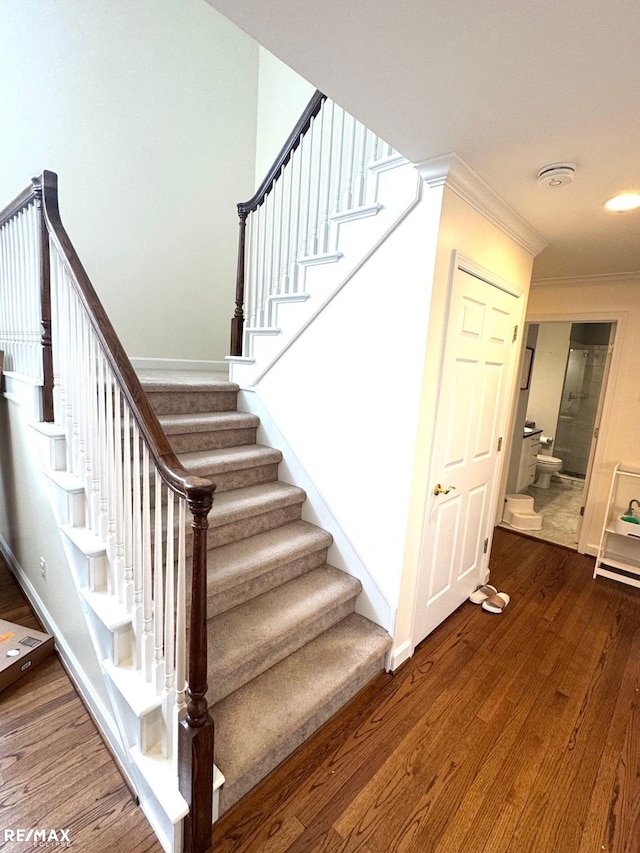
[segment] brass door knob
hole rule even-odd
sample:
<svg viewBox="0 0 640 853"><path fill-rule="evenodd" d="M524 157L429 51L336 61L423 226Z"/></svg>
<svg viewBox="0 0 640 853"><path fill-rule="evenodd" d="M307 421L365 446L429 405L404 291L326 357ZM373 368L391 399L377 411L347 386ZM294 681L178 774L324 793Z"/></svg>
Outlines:
<svg viewBox="0 0 640 853"><path fill-rule="evenodd" d="M437 483L434 487L433 492L435 496L442 494L447 494L451 491L455 489L455 486L450 486L446 488L442 488L441 484Z"/></svg>

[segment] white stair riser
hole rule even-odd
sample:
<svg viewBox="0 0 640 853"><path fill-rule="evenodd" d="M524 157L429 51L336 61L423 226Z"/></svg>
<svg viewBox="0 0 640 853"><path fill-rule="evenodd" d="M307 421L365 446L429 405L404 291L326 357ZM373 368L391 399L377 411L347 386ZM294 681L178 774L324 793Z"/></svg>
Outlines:
<svg viewBox="0 0 640 853"><path fill-rule="evenodd" d="M50 481L50 493L56 518L59 524L66 524L72 527L83 527L85 524L86 513L85 508L86 504L84 491L70 490L64 488L53 481Z"/></svg>
<svg viewBox="0 0 640 853"><path fill-rule="evenodd" d="M107 671L105 674L113 701L118 704L119 717L122 731L124 732L125 742L128 748L137 746L143 754L156 750L161 742L165 727L160 704L146 712L138 715L111 679Z"/></svg>

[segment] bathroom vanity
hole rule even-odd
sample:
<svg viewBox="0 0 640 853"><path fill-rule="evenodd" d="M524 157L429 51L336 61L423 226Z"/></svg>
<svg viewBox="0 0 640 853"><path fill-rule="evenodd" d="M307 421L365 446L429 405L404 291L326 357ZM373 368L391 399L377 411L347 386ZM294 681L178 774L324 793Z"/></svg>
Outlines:
<svg viewBox="0 0 640 853"><path fill-rule="evenodd" d="M524 427L522 444L516 486L516 492L520 493L526 490L528 486L534 482L536 471L537 457L540 450L540 438L542 433L542 429L533 429L528 427Z"/></svg>
<svg viewBox="0 0 640 853"><path fill-rule="evenodd" d="M607 511L594 571L594 577L602 576L640 588L640 524L623 522L621 518L632 500L640 498L640 469L618 464L614 469L607 507Z"/></svg>

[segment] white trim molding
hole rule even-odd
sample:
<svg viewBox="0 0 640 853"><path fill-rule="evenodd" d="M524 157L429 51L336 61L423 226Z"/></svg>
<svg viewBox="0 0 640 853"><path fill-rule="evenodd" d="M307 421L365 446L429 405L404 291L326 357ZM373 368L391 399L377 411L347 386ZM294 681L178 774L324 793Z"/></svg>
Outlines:
<svg viewBox="0 0 640 853"><path fill-rule="evenodd" d="M531 287L559 286L600 286L598 287L640 283L640 271L630 271L628 272L612 273L580 276L545 278L531 280Z"/></svg>
<svg viewBox="0 0 640 853"><path fill-rule="evenodd" d="M532 227L509 205L474 171L454 152L414 164L424 181L431 187L446 186L506 234L530 254L535 257L548 245L548 241Z"/></svg>

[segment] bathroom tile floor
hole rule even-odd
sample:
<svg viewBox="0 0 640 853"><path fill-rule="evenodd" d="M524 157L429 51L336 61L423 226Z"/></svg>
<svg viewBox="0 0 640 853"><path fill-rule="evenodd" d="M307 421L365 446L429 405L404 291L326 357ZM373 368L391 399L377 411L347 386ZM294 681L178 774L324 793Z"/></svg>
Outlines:
<svg viewBox="0 0 640 853"><path fill-rule="evenodd" d="M580 518L580 509L583 504L583 494L584 488L579 481L562 481L552 478L549 489L541 489L531 485L524 493L534 498L534 510L543 516L542 530L535 530L525 531L528 535L573 548L577 548L578 536L578 525ZM503 524L504 528L511 529L509 525Z"/></svg>

